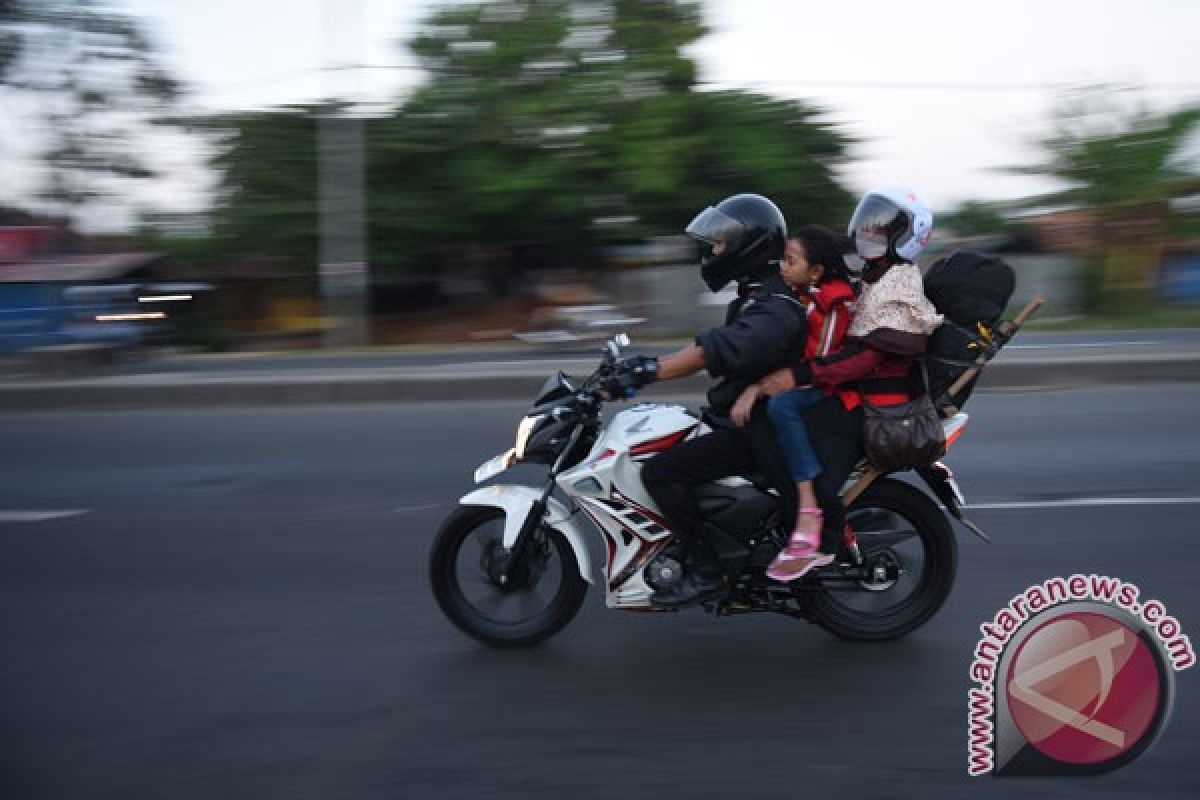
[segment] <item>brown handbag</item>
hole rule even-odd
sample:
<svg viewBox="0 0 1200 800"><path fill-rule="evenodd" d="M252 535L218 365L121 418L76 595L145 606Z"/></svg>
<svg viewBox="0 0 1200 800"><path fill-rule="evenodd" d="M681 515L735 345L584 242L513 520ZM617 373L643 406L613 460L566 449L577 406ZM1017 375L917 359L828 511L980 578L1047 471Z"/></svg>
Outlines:
<svg viewBox="0 0 1200 800"><path fill-rule="evenodd" d="M883 473L929 465L945 454L945 436L940 417L930 398L927 389L911 401L894 405L880 406L872 404L863 395L863 411L864 415L863 444L866 457L871 466ZM922 360L921 369L927 388L928 381Z"/></svg>

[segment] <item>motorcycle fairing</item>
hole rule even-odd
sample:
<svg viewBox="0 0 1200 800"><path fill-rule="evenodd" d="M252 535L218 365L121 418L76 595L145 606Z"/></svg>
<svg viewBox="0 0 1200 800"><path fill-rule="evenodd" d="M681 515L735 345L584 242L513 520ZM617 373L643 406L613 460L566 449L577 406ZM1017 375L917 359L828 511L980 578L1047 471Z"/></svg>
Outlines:
<svg viewBox="0 0 1200 800"><path fill-rule="evenodd" d="M503 544L506 548L511 548L533 504L540 496L540 492L531 488L517 485L493 485L470 492L458 501L463 505L498 507L505 512ZM589 583L593 583L591 561L584 536L574 522L570 511L554 498L548 498L547 505L546 523L562 533L572 548L581 577Z"/></svg>

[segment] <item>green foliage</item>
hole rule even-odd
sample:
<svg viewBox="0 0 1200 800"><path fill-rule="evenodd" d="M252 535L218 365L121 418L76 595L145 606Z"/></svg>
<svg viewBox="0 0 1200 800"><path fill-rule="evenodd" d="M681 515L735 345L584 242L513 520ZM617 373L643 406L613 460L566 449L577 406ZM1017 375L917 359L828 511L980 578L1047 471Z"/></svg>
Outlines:
<svg viewBox="0 0 1200 800"><path fill-rule="evenodd" d="M1082 294L1089 310L1148 306L1152 301L1155 275L1162 249L1170 238L1186 232L1193 222L1174 209L1174 201L1200 191L1200 178L1194 160L1189 164L1184 149L1200 122L1200 107L1190 106L1158 113L1145 108L1128 110L1119 104L1117 95L1102 88L1086 90L1065 102L1056 114L1055 132L1040 143L1046 157L1041 163L1009 170L1014 173L1053 177L1064 186L1061 190L1026 200L1028 207L1063 207L1087 210L1094 221L1095 247L1082 274Z"/></svg>
<svg viewBox="0 0 1200 800"><path fill-rule="evenodd" d="M1012 173L1052 177L1063 184L1064 189L1028 199L1028 206L1066 206L1093 210L1105 221L1117 221L1131 213L1147 214L1164 223L1169 215L1168 201L1198 190L1196 166L1181 159L1181 149L1200 123L1200 107L1191 106L1160 113L1144 108L1129 111L1117 104L1114 94L1104 89L1090 89L1067 99L1055 114L1055 131L1039 143L1046 157L1041 163L1006 170Z"/></svg>
<svg viewBox="0 0 1200 800"><path fill-rule="evenodd" d="M548 263L579 266L594 262L604 244L681 231L697 211L733 192L756 191L775 198L791 222L842 222L852 200L833 177L849 141L807 104L740 92L697 92L695 64L682 50L705 33L698 3L669 0L531 1L519 3L450 4L432 13L408 45L430 77L391 115L366 121L369 235L372 269L429 270L483 252L495 263L512 263L513 255L535 243ZM218 232L254 252L274 252L313 263L316 202L312 110L292 109L274 114L252 114L222 119L234 132L218 158L227 203L218 216Z"/></svg>
<svg viewBox="0 0 1200 800"><path fill-rule="evenodd" d="M223 199L216 207L213 222L218 251L228 256L291 263L311 269L318 261L317 132L320 114L331 111L318 105L220 116L205 121L206 125L225 134L214 163L221 176L219 194Z"/></svg>
<svg viewBox="0 0 1200 800"><path fill-rule="evenodd" d="M948 229L965 236L1000 234L1011 234L1021 227L1008 218L993 204L973 200L965 202L950 212L938 215L938 226L943 229Z"/></svg>
<svg viewBox="0 0 1200 800"><path fill-rule="evenodd" d="M850 139L824 120L819 111L799 101L778 100L747 92L698 93L691 97L694 129L704 132L697 144L687 187L674 196L673 218L676 225L698 197L707 197L714 201L736 192L753 191L776 200L792 226L808 223L822 223L837 228L845 224L855 200L837 183L833 170L843 159Z"/></svg>

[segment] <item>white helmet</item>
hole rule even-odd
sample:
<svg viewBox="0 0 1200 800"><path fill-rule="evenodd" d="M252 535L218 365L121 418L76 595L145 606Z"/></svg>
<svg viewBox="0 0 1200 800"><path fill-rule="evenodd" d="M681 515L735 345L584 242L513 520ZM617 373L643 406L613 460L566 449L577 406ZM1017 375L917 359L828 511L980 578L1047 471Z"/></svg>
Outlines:
<svg viewBox="0 0 1200 800"><path fill-rule="evenodd" d="M854 243L857 254L867 262L887 257L895 261L914 261L928 243L933 225L933 213L910 187L891 186L870 191L863 196L853 214L846 232Z"/></svg>

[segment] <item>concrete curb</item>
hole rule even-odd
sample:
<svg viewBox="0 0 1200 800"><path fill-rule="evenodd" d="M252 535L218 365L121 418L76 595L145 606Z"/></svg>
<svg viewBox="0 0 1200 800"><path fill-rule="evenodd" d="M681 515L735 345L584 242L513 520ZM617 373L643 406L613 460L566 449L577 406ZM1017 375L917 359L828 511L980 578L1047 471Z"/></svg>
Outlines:
<svg viewBox="0 0 1200 800"><path fill-rule="evenodd" d="M23 411L78 409L195 408L218 406L260 406L469 401L476 400L529 401L551 372L542 364L501 373L487 372L392 370L334 370L317 373L223 373L135 376L16 383L0 387L0 411ZM989 365L980 383L980 390L1020 390L1076 388L1090 386L1200 381L1200 354L1193 356L1164 356L1133 359L1008 360ZM643 396L654 397L702 394L710 382L705 375L650 387Z"/></svg>

